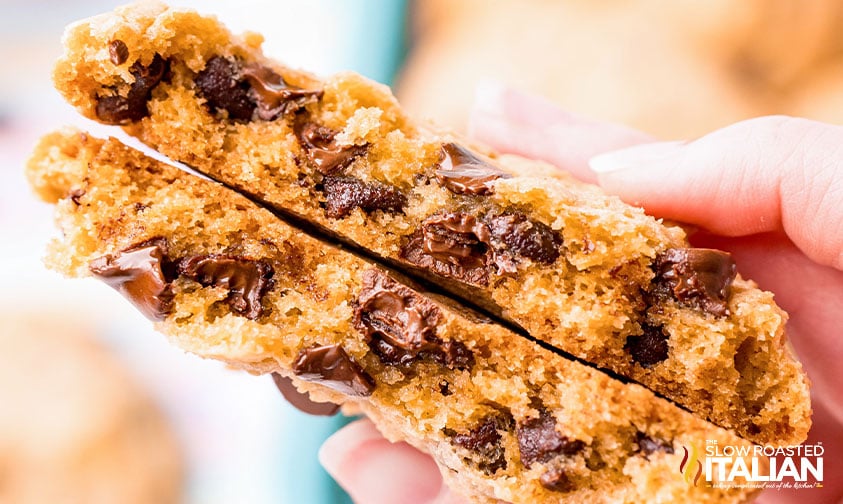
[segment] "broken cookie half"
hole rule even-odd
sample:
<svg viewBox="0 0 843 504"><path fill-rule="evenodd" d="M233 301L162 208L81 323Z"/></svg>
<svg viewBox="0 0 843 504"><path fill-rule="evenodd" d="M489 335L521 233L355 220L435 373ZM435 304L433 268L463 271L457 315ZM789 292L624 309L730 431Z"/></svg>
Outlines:
<svg viewBox="0 0 843 504"><path fill-rule="evenodd" d="M474 147L455 135L430 131L408 119L385 87L348 72L322 80L264 58L256 37L236 38L213 18L190 11L146 4L132 6L73 25L65 35L65 52L55 68L55 83L60 92L87 117L123 127L151 147L247 195L276 212L359 249L389 265L432 282L449 293L515 325L557 349L639 383L719 425L758 443L797 444L805 439L812 420L808 380L786 341L784 326L787 315L774 304L772 295L739 276L729 253L690 247L681 228L669 225L566 175L545 176L550 170L544 165Z"/></svg>
<svg viewBox="0 0 843 504"><path fill-rule="evenodd" d="M177 346L201 356L217 359L253 373L275 373L317 401L336 403L349 410L365 412L389 439L406 441L432 455L450 486L477 502L549 503L614 501L645 502L655 495L667 501L744 502L756 492L749 488L721 488L692 482L679 470L688 452L709 442L748 448L752 444L670 403L637 384L625 383L550 351L465 308L428 295L398 273L307 235L231 189L163 164L119 143L68 130L47 135L37 147L26 172L39 196L54 204L62 236L51 243L47 264L70 276L97 276L132 302Z"/></svg>

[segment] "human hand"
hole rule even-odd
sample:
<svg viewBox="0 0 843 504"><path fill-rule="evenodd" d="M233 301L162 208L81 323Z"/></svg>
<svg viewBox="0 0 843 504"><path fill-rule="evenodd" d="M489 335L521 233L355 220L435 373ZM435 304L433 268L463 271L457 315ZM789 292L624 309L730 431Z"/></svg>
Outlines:
<svg viewBox="0 0 843 504"><path fill-rule="evenodd" d="M599 183L607 191L658 216L697 225L706 230L690 237L693 245L730 250L740 267L742 274L757 281L762 288L775 292L777 302L791 314L788 333L814 385L814 423L808 443L822 442L827 455L823 490L767 491L759 500L765 504L797 502L801 504L838 502L843 496L843 472L834 457L843 450L843 396L836 385L843 377L843 367L836 365L843 357L843 338L835 338L835 330L843 324L843 205L834 202L843 199L843 128L800 119L773 117L742 122L688 143L654 142L645 134L622 126L591 121L566 113L545 100L494 87L481 89L472 119L472 136L499 150L548 161L586 181ZM348 427L327 441L320 454L323 464L360 504L390 502L382 473L361 469L370 464L389 467L390 478L406 489L428 488L428 493L414 491L405 502L462 502L442 488L441 477L430 459L406 445L390 445L370 427ZM589 159L598 154L628 146L638 146L594 158L589 169Z"/></svg>

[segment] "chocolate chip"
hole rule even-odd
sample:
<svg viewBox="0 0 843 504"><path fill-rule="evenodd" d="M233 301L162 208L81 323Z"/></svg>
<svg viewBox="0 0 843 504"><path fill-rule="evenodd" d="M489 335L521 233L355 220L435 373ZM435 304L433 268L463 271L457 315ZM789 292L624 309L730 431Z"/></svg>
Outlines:
<svg viewBox="0 0 843 504"><path fill-rule="evenodd" d="M453 392L450 388L450 383L446 380L442 379L441 381L440 379L438 386L440 394L441 394L446 397L451 395L454 393Z"/></svg>
<svg viewBox="0 0 843 504"><path fill-rule="evenodd" d="M289 403L301 411L308 414L319 416L331 416L337 413L340 407L339 405L328 402L318 402L312 401L307 393L300 392L295 386L290 378L285 377L277 373L272 373L272 377L277 388Z"/></svg>
<svg viewBox="0 0 843 504"><path fill-rule="evenodd" d="M444 277L455 278L466 283L474 285L488 285L488 270L484 267L467 269L457 264L447 261L439 260L424 252L424 236L421 230L418 230L407 238L407 242L403 245L400 253L402 258L413 264L429 270Z"/></svg>
<svg viewBox="0 0 843 504"><path fill-rule="evenodd" d="M323 94L323 90L308 90L289 85L282 77L270 68L253 63L245 66L242 70L241 75L252 86L248 93L257 106L256 112L259 119L270 121L301 108L308 103L320 99Z"/></svg>
<svg viewBox="0 0 843 504"><path fill-rule="evenodd" d="M413 290L395 281L379 270L371 269L363 273L361 293L355 303L353 318L354 327L363 333L375 355L386 365L407 367L418 360L429 360L452 369L467 369L474 365L474 355L461 341L443 341L435 335L441 316L439 307Z"/></svg>
<svg viewBox="0 0 843 504"><path fill-rule="evenodd" d="M371 338L368 344L371 350L383 364L390 366L407 368L418 359L418 352L413 352L402 348L392 344L380 337L376 336Z"/></svg>
<svg viewBox="0 0 843 504"><path fill-rule="evenodd" d="M361 291L356 303L353 320L355 328L362 332L367 339L378 337L399 348L416 353L423 350L439 346L435 339L437 327L441 317L440 309L432 302L411 289L393 280L378 269L369 269L363 274Z"/></svg>
<svg viewBox="0 0 843 504"><path fill-rule="evenodd" d="M400 252L402 258L413 264L417 265L445 277L455 278L472 285L488 285L488 271L486 267L488 248L481 238L485 239L489 236L486 227L470 215L458 213L431 216L423 222L421 227L408 237Z"/></svg>
<svg viewBox="0 0 843 504"><path fill-rule="evenodd" d="M447 143L442 145L441 163L435 173L440 184L456 194L486 195L493 193L493 182L500 178L510 178L511 176L473 153L467 149L455 143Z"/></svg>
<svg viewBox="0 0 843 504"><path fill-rule="evenodd" d="M121 40L115 39L108 44L109 57L112 63L117 66L121 65L127 61L129 54L128 46Z"/></svg>
<svg viewBox="0 0 843 504"><path fill-rule="evenodd" d="M638 446L638 451L643 454L644 454L645 458L655 452L660 451L670 454L674 453L673 445L668 442L663 440L658 440L651 437L640 431L636 432L636 442Z"/></svg>
<svg viewBox="0 0 843 504"><path fill-rule="evenodd" d="M368 144L360 145L338 145L336 141L337 132L329 128L312 123L297 122L295 129L298 139L315 169L324 175L330 175L340 172L350 165L358 157L364 155L368 149Z"/></svg>
<svg viewBox="0 0 843 504"><path fill-rule="evenodd" d="M671 293L682 304L704 310L716 316L725 316L729 314L727 303L731 293L731 286L736 274L736 264L728 253L713 249L691 248L673 248L661 253L656 259L654 265L656 276L654 280L656 293Z"/></svg>
<svg viewBox="0 0 843 504"><path fill-rule="evenodd" d="M212 112L226 110L230 119L248 121L254 118L270 121L298 110L308 103L320 99L323 94L323 90L306 90L289 84L271 68L255 63L244 65L238 59L216 56L208 60L205 67L194 80L201 94L206 100Z"/></svg>
<svg viewBox="0 0 843 504"><path fill-rule="evenodd" d="M393 186L378 182L364 182L354 177L344 176L324 176L322 183L326 199L326 217L337 219L345 217L355 208L360 208L366 213L378 210L393 212L401 212L407 203L407 197Z"/></svg>
<svg viewBox="0 0 843 504"><path fill-rule="evenodd" d="M158 237L135 245L121 251L114 255L108 255L95 259L89 263L89 269L93 275L119 292L128 299L147 317L153 320L163 320L171 312L173 295L170 287L171 277L168 273L167 244L166 239Z"/></svg>
<svg viewBox="0 0 843 504"><path fill-rule="evenodd" d="M486 219L491 237L491 244L495 251L495 262L502 271L514 271L513 261L519 257L524 257L536 262L544 264L552 264L559 258L562 241L561 235L545 224L528 219L525 215L515 212L509 212Z"/></svg>
<svg viewBox="0 0 843 504"><path fill-rule="evenodd" d="M580 440L572 440L559 434L555 429L556 421L554 417L546 411L542 411L539 417L530 419L518 425L516 429L516 436L518 440L521 461L528 469L535 462L547 462L560 455L572 455L582 450L586 445Z"/></svg>
<svg viewBox="0 0 843 504"><path fill-rule="evenodd" d="M488 475L493 474L500 469L507 469L507 463L505 450L501 442L502 437L500 431L508 430L507 419L496 415L491 415L484 418L472 429L466 433L456 433L451 439L452 444L468 449L477 454L481 459L478 463L478 467Z"/></svg>
<svg viewBox="0 0 843 504"><path fill-rule="evenodd" d="M449 368L462 370L469 369L473 366L475 361L473 353L461 342L451 340L443 342L437 338L433 341L439 344L420 351L407 350L392 344L378 336L373 336L369 342L370 348L383 364L403 368L407 371L412 364L418 361L432 361Z"/></svg>
<svg viewBox="0 0 843 504"><path fill-rule="evenodd" d="M229 118L236 120L247 121L251 119L256 106L249 94L250 84L240 79L240 64L234 59L229 59L220 56L216 56L207 61L206 66L196 77L194 81L201 95L206 101L212 112L216 113L220 110L227 110Z"/></svg>
<svg viewBox="0 0 843 504"><path fill-rule="evenodd" d="M435 215L428 218L422 223L422 231L424 238L422 250L433 257L442 261L447 261L466 269L481 268L486 265L486 254L490 237L488 227L471 215L460 213L448 213L441 215Z"/></svg>
<svg viewBox="0 0 843 504"><path fill-rule="evenodd" d="M341 393L354 396L370 396L375 388L375 381L345 351L341 346L334 344L303 349L299 353L293 365L294 372L301 379L308 381L318 382Z"/></svg>
<svg viewBox="0 0 843 504"><path fill-rule="evenodd" d="M648 368L667 359L669 350L668 337L664 332L662 327L657 327L646 324L642 324L642 334L637 336L628 336L624 348L631 354L633 361L639 363L643 368Z"/></svg>
<svg viewBox="0 0 843 504"><path fill-rule="evenodd" d="M182 259L177 266L180 274L205 286L223 287L229 290L229 294L226 300L233 311L253 320L259 318L263 313L263 308L261 302L263 296L270 285L274 271L270 264L262 260L256 260L243 257L213 254L209 255L198 255Z"/></svg>
<svg viewBox="0 0 843 504"><path fill-rule="evenodd" d="M574 490L576 486L562 467L553 466L549 468L541 475L539 480L542 486L552 491L561 492L569 492Z"/></svg>
<svg viewBox="0 0 843 504"><path fill-rule="evenodd" d="M498 274L515 273L523 257L544 264L551 264L559 257L562 237L547 225L529 219L521 213L511 211L481 219L465 213L451 213L435 214L427 218L419 229L410 236L402 248L401 255L407 261L430 270L440 275L459 279L464 282L479 285L487 285L490 266L495 266Z"/></svg>
<svg viewBox="0 0 843 504"><path fill-rule="evenodd" d="M155 54L153 59L147 67L137 61L129 68L130 72L135 79L131 85L126 96L116 95L100 97L97 102L96 115L100 121L111 124L122 124L139 120L149 115L147 103L151 97L152 91L164 77L169 65L159 54Z"/></svg>

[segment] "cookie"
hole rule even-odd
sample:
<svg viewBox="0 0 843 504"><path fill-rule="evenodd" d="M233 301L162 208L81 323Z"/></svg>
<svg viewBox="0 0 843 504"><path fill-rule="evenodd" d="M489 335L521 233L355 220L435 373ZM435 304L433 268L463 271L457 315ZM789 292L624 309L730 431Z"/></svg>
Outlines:
<svg viewBox="0 0 843 504"><path fill-rule="evenodd" d="M690 247L682 228L669 225L566 175L547 176L553 168L471 145L455 135L434 131L407 118L387 88L348 72L322 80L268 60L261 54L259 36L234 37L216 20L193 12L157 6L132 6L70 26L54 76L58 90L87 117L119 125L161 153L194 168L324 236L337 239L370 256L430 282L462 300L571 355L635 381L723 427L758 443L797 444L805 439L811 416L808 380L786 341L784 329L786 314L773 302L773 296L738 275L729 253Z"/></svg>
<svg viewBox="0 0 843 504"><path fill-rule="evenodd" d="M366 259L309 236L243 196L223 186L163 164L113 140L100 140L72 130L47 135L35 150L26 174L41 198L56 204L57 221L63 235L49 245L48 265L70 276L94 276L129 298L176 345L198 355L219 360L253 373L276 373L310 394L312 400L340 404L345 411L364 411L391 440L405 440L433 456L450 486L477 502L642 502L653 498L702 502L739 502L751 499L754 489L718 488L689 481L679 469L690 450L710 440L749 448L752 444L683 410L637 384L621 382L597 370L562 357L441 296L424 293L400 275Z"/></svg>
<svg viewBox="0 0 843 504"><path fill-rule="evenodd" d="M49 306L40 306L38 312L21 310L19 305L16 310L6 308L0 313L3 323L0 332L0 405L0 502L22 504L55 502L147 504L151 502L169 504L183 502L185 487L184 456L175 435L164 414L115 357L92 339L93 328L68 312L50 310Z"/></svg>

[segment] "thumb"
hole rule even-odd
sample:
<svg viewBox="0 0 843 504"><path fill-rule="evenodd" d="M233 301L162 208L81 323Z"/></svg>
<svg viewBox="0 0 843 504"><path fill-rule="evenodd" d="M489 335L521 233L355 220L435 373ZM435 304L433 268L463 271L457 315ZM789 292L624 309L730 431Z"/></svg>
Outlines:
<svg viewBox="0 0 843 504"><path fill-rule="evenodd" d="M444 484L439 470L432 458L405 443L392 443L384 438L370 421L364 419L349 424L326 440L319 452L319 458L322 465L350 495L357 504L390 504L398 502L412 504L464 504L464 499L449 491Z"/></svg>
<svg viewBox="0 0 843 504"><path fill-rule="evenodd" d="M647 144L596 156L589 161L603 189L631 203L642 205L652 214L698 225L714 233L727 236L740 236L763 232L783 231L810 259L843 270L843 128L804 119L775 116L743 121L690 142L671 142Z"/></svg>

